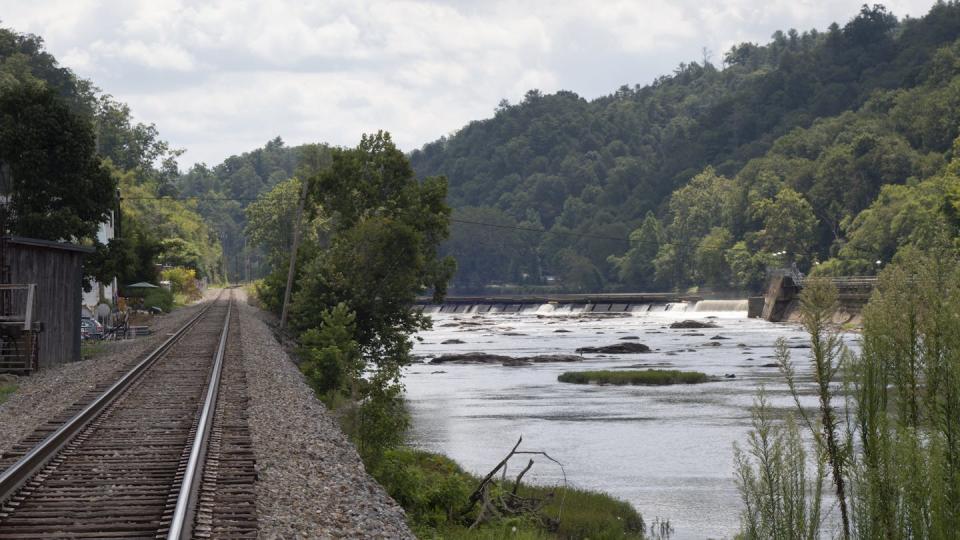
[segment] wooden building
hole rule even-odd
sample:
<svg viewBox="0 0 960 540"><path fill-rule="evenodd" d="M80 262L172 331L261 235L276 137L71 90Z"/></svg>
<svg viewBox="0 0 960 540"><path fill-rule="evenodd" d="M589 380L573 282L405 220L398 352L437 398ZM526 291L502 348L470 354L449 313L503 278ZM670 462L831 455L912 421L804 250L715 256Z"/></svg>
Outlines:
<svg viewBox="0 0 960 540"><path fill-rule="evenodd" d="M9 284L35 284L35 312L32 319L39 322L41 330L38 336L37 368L41 369L69 362L80 360L83 257L94 252L92 248L65 243L21 237L7 236L0 238L0 281Z"/></svg>

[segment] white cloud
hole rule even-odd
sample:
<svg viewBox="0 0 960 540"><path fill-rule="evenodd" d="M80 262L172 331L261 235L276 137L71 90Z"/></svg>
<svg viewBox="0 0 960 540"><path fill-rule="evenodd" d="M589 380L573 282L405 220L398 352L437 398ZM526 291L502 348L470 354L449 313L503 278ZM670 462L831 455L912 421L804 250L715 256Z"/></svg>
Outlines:
<svg viewBox="0 0 960 540"><path fill-rule="evenodd" d="M727 0L721 3L695 0L549 0L466 2L455 0L326 0L322 3L291 0L0 0L0 16L4 25L41 35L61 62L131 106L140 121L154 122L173 145L189 149L183 164L195 161L217 162L231 154L248 150L279 134L290 143L324 141L342 145L355 145L361 133L386 128L404 149L415 148L474 119L488 117L502 97L516 103L532 87L547 92L568 88L591 98L612 91L622 84L647 83L682 61L700 60L702 46L709 48L717 62L730 45L743 41L765 42L774 30L824 28L833 20L842 24L856 14L863 0ZM887 3L895 13L921 16L933 0L895 0Z"/></svg>

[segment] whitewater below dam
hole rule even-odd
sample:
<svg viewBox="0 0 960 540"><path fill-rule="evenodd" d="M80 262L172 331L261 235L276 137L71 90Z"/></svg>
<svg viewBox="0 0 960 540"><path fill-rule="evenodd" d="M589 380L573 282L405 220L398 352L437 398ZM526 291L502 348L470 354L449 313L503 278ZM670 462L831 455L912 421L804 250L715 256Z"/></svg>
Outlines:
<svg viewBox="0 0 960 540"><path fill-rule="evenodd" d="M420 333L413 352L421 360L408 369L405 379L408 405L412 415L411 446L448 455L472 473L486 474L510 449L522 434L524 449L545 451L563 465L567 482L574 487L604 491L633 504L647 521L669 519L675 531L673 538L731 538L737 532L742 504L734 481L734 441L745 447L750 426L750 409L761 384L775 408L790 408L794 404L774 363L774 343L779 338L787 339L802 382L804 406L815 406L808 359L807 336L797 324L777 324L746 317L746 301L705 301L686 303L634 306L629 313L611 314L581 313L569 306L529 306L518 312L441 313L429 307L435 328ZM716 377L715 381L695 385L649 386L606 386L559 383L556 378L565 371L626 368L695 370ZM535 364L509 367L498 364L428 364L430 359L443 354L477 352L516 357L573 353L577 348L629 343L644 343L653 351L643 354L584 354L583 362ZM545 459L533 455L536 464L523 481L554 485L563 481L562 469ZM717 324L718 328L670 329L670 323L689 319ZM513 476L527 463L524 455L510 464ZM853 335L845 339L855 346Z"/></svg>

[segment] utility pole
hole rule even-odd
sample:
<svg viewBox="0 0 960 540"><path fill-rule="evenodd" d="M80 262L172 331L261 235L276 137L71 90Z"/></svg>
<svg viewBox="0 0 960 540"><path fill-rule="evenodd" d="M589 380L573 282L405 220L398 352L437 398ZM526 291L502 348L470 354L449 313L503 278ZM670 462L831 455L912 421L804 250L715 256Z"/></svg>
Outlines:
<svg viewBox="0 0 960 540"><path fill-rule="evenodd" d="M286 287L284 295L284 300L282 308L280 324L281 329L285 327L288 316L290 298L292 289L295 271L295 266L300 240L300 224L308 192L309 180L304 178L296 215L293 225L293 238Z"/></svg>

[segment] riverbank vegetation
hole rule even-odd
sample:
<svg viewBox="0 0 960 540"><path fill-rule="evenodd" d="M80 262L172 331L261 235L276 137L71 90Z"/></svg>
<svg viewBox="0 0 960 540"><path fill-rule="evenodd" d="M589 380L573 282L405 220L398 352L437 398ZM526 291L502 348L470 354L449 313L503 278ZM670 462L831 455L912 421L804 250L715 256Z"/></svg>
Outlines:
<svg viewBox="0 0 960 540"><path fill-rule="evenodd" d="M803 538L815 536L824 528L833 529L840 538L950 538L960 527L960 417L960 322L960 268L951 246L953 238L940 235L940 248L927 251L903 250L892 265L880 273L878 286L864 312L862 348L858 355L845 348L828 320L837 296L828 283L814 283L804 291L803 322L811 336L811 359L819 402L815 414L798 406L784 426L774 422L761 395L754 410L754 427L746 450L737 450L737 477L745 508L742 518L743 538ZM826 525L821 520L821 492L827 482L836 502L835 523ZM781 370L796 398L793 361L782 343L778 354ZM813 440L808 449L801 441L799 429L808 429ZM817 465L815 474L810 474L804 465L808 454Z"/></svg>
<svg viewBox="0 0 960 540"><path fill-rule="evenodd" d="M397 448L387 452L383 460L371 472L397 502L406 510L411 526L418 538L469 539L515 538L528 539L644 539L645 525L639 513L628 504L601 493L556 486L546 487L522 484L515 493L527 499L546 502L536 513L506 516L478 527L470 528L478 518L479 504L469 505L470 496L481 482L481 478L463 471L455 462L441 455L405 448ZM507 481L496 486L498 493L514 493L514 483Z"/></svg>
<svg viewBox="0 0 960 540"><path fill-rule="evenodd" d="M694 384L706 382L710 380L708 376L701 372L673 370L648 369L646 370L616 370L582 371L565 372L557 377L559 382L578 384L586 384L593 383L601 385L653 385L657 386L679 384Z"/></svg>

